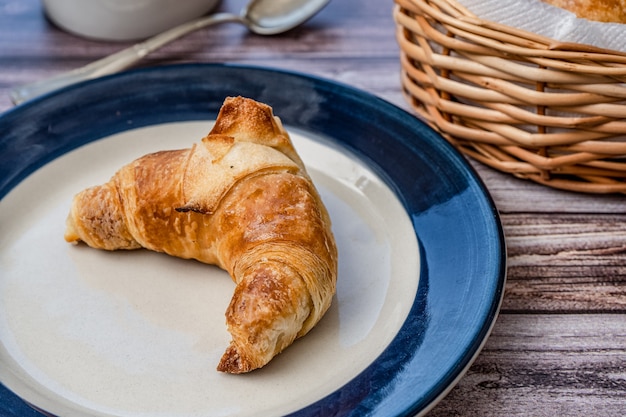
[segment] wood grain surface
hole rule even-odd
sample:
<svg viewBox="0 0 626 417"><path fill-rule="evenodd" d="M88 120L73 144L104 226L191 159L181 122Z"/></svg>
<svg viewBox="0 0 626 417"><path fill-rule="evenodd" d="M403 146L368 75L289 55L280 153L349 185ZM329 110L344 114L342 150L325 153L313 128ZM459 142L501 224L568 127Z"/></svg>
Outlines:
<svg viewBox="0 0 626 417"><path fill-rule="evenodd" d="M626 195L585 195L551 189L501 173L471 161L488 188L500 212L508 250L508 276L501 313L483 350L467 373L442 401L429 412L430 416L626 416ZM327 8L305 25L284 35L265 37L250 34L241 26L229 24L202 30L165 47L138 65L149 66L185 62L224 62L258 65L299 71L331 79L368 91L408 110L399 81L399 50L396 43L391 1L371 0L333 0ZM129 44L86 40L59 30L46 19L37 0L0 0L0 113L13 107L6 94L11 86L41 79L82 65L123 48ZM220 10L238 11L244 1L224 1Z"/></svg>

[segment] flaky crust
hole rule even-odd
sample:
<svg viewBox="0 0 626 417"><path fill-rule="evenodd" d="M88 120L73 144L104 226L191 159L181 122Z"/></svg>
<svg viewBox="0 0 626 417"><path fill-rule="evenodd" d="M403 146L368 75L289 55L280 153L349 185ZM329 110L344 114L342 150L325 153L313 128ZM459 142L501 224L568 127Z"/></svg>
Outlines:
<svg viewBox="0 0 626 417"><path fill-rule="evenodd" d="M573 13L578 17L590 20L603 22L626 23L626 0L542 0L544 2L569 11Z"/></svg>
<svg viewBox="0 0 626 417"><path fill-rule="evenodd" d="M319 321L330 305L335 291L337 271L337 253L329 216L316 190L279 119L274 116L270 107L249 99L239 97L226 99L210 134L189 149L157 152L138 159L119 170L108 183L87 189L75 196L68 218L65 239L69 242L82 241L92 247L110 250L143 248L217 265L227 271L237 284L226 314L226 321L232 340L218 366L218 370L231 373L243 373L262 367L297 338L303 336Z"/></svg>

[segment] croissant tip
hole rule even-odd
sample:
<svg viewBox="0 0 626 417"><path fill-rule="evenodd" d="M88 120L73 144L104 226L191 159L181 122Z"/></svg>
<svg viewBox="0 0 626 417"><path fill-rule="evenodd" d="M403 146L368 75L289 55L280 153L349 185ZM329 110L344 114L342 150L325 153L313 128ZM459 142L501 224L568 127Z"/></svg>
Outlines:
<svg viewBox="0 0 626 417"><path fill-rule="evenodd" d="M226 350L219 363L217 367L218 371L227 373L236 374L240 374L249 372L257 368L251 364L251 363L241 356L236 346L232 342Z"/></svg>
<svg viewBox="0 0 626 417"><path fill-rule="evenodd" d="M80 237L76 231L76 229L74 221L72 217L70 216L69 215L66 221L66 229L64 234L64 238L66 242L76 244L80 239Z"/></svg>

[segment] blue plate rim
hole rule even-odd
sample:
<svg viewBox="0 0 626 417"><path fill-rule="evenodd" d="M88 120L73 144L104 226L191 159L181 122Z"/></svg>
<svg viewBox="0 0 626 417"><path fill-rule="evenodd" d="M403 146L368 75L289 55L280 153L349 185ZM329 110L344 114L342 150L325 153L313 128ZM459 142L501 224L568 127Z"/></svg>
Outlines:
<svg viewBox="0 0 626 417"><path fill-rule="evenodd" d="M359 156L382 177L396 193L413 221L423 263L414 305L405 323L387 349L365 370L339 390L296 412L292 416L334 415L411 416L425 414L455 385L478 355L491 331L500 308L506 276L506 248L498 211L486 187L471 165L440 135L412 114L374 95L335 81L294 71L250 65L191 63L138 69L74 85L25 103L0 115L0 198L41 166L79 146L120 131L162 122L210 118L226 95L247 95L270 104L287 125L322 133ZM442 317L450 308L441 306L445 300L464 301L455 307L464 314L470 311L471 326L443 370L434 368L435 375L428 374L432 364L419 362L431 357L442 332L450 331ZM101 124L113 129L76 133L81 124L73 120L90 109L97 114L106 107L109 112ZM19 398L0 383L0 403L9 404L11 415L26 415ZM468 241L460 243L436 236L438 232L456 232L453 227L462 227ZM446 259L444 243L453 245L461 264L455 268L442 262ZM427 178L406 179L396 172L395 165L416 170ZM154 115L135 114L132 107L138 103L152 103L156 106ZM458 286L452 274L464 267L473 268ZM443 284L451 286L456 298L445 299ZM321 119L307 110L320 103L316 111L326 117ZM479 216L467 216L463 210L478 210ZM115 99L120 109L109 115ZM291 88L290 94L269 86ZM202 93L212 100L199 104ZM161 104L174 113L165 116ZM371 129L376 132L364 139L352 136L368 135ZM37 126L25 124L24 120L37 121ZM394 146L395 152L386 151L386 146ZM327 112L321 104L333 108ZM441 215L451 217L442 222ZM480 266L475 260L483 256ZM180 101L171 106L173 98ZM31 151L26 157L23 149Z"/></svg>

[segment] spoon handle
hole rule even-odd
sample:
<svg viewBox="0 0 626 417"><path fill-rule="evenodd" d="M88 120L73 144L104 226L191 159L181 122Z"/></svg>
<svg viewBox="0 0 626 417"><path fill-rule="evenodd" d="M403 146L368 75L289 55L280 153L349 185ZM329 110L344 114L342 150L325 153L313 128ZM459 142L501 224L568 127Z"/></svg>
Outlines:
<svg viewBox="0 0 626 417"><path fill-rule="evenodd" d="M240 16L229 13L218 13L182 24L137 44L79 68L55 76L47 79L15 87L9 93L13 103L17 105L27 100L69 85L121 71L131 66L152 52L177 39L199 29L219 23L236 22L245 23Z"/></svg>

